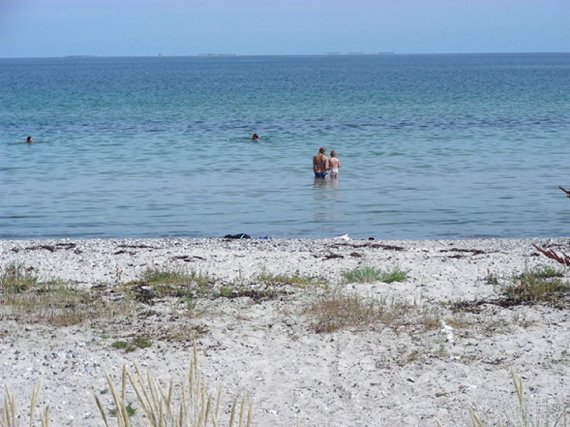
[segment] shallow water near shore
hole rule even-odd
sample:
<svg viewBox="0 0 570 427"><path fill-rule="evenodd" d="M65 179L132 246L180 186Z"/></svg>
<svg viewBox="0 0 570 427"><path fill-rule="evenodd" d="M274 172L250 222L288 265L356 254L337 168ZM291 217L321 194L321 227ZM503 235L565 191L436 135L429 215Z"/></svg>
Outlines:
<svg viewBox="0 0 570 427"><path fill-rule="evenodd" d="M567 236L570 224L570 202L557 187L570 187L570 54L398 55L283 57L215 57L0 59L0 238L63 237L206 237L245 232L254 237L330 237L346 234L356 238L419 239ZM338 151L342 164L339 180L314 181L311 170L311 159L321 144ZM256 131L263 139L253 143L249 137ZM33 135L34 144L24 144L26 135Z"/></svg>

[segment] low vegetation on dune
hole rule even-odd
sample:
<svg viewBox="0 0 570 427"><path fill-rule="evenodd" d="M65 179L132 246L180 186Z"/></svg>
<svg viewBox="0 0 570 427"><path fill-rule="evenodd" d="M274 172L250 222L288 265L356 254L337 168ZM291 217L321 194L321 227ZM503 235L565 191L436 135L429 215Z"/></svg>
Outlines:
<svg viewBox="0 0 570 427"><path fill-rule="evenodd" d="M383 270L366 265L340 273L334 289L325 278L292 274L270 273L264 269L247 279L241 278L232 282L220 280L206 273L166 268L148 267L137 280L107 286L95 284L89 291L58 279L42 280L34 269L21 264L9 264L0 271L0 300L4 306L0 311L0 319L7 318L29 323L43 323L59 327L105 321L122 316L136 316L138 328L111 336L110 348L123 352L143 351L164 340L192 342L198 335L209 332L203 325L194 322L199 316L198 305L216 300L240 299L251 305L277 300L286 304L299 293L307 293L309 301L299 313L311 332L319 334L332 334L345 330L356 331L389 328L397 334L409 334L415 343L435 332L441 337L447 330L460 331L463 337L473 333L505 333L508 327L481 314L489 304L509 309L514 306L539 304L557 308L570 308L570 290L565 270L542 266L503 278L490 272L483 281L495 288L496 296L482 300L436 303L405 302L386 296L363 296L347 284L373 284L376 292L383 289L382 283L407 282L409 272L396 267ZM139 425L154 426L251 426L253 410L245 394L234 399L227 414L227 423L222 422L221 389L213 395L199 375L195 345L192 363L186 383L163 385L149 374L123 369L119 387L107 376L108 396L96 395L96 402L105 426L115 425L122 427ZM511 419L489 422L472 410L470 423L477 427L492 425L538 426L547 425L568 426L561 410L555 417L531 416L526 406L522 381L513 376L521 414ZM16 398L6 389L0 408L0 427L12 427L21 424L21 415L16 408ZM47 409L37 412L38 392L37 388L33 393L29 412L30 422L49 427L49 413ZM154 304L172 320L164 330L148 328L144 318L156 314ZM401 363L413 363L422 357L421 349L413 348Z"/></svg>
<svg viewBox="0 0 570 427"><path fill-rule="evenodd" d="M13 264L7 266L0 276L0 299L9 310L0 313L0 318L8 316L23 321L31 323L43 323L55 326L68 326L82 323L88 320L105 317L109 318L128 310L128 304L124 301L105 300L95 291L79 289L72 285L58 279L43 281L30 269L20 264Z"/></svg>
<svg viewBox="0 0 570 427"><path fill-rule="evenodd" d="M382 282L386 283L399 282L404 282L407 278L407 272L398 267L394 267L386 271L368 266L362 266L345 272L341 275L346 283L365 283Z"/></svg>
<svg viewBox="0 0 570 427"><path fill-rule="evenodd" d="M151 373L143 373L138 367L133 371L123 367L120 377L120 384L118 388L110 376L106 375L107 389L94 397L94 404L97 408L105 426L129 427L133 426L160 427L249 427L253 425L253 407L245 393L229 402L229 413L223 416L222 409L227 406L223 400L224 393L221 386L215 394L211 392L199 369L196 349L194 345L192 361L187 376L176 383L173 379L166 387L153 377ZM0 427L15 427L26 424L50 427L50 417L49 408L37 409L41 388L37 386L33 392L27 416L28 420L23 422L23 417L18 411L16 398L8 389L4 389L4 397L0 404ZM110 397L105 399L106 394Z"/></svg>

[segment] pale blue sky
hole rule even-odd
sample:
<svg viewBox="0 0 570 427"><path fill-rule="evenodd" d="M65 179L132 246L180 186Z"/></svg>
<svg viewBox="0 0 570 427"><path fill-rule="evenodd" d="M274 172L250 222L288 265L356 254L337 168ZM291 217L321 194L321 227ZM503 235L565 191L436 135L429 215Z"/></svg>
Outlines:
<svg viewBox="0 0 570 427"><path fill-rule="evenodd" d="M398 53L530 52L570 52L570 0L35 0L0 0L0 57L37 57L87 54L100 56L147 55L165 54L190 55L206 53L265 54L306 54L392 51Z"/></svg>

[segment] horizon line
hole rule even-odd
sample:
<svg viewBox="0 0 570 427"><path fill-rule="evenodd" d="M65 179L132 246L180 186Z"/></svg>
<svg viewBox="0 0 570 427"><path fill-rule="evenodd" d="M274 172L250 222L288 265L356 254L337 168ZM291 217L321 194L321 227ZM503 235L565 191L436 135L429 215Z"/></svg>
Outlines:
<svg viewBox="0 0 570 427"><path fill-rule="evenodd" d="M160 57L164 58L173 57L192 57L211 58L222 57L226 58L231 57L266 57L319 56L327 57L342 56L416 56L439 55L492 55L541 54L570 54L570 51L514 51L472 52L411 52L407 53L403 52L383 51L369 53L365 52L336 52L314 53L258 54L217 53L176 54L174 53L162 53L139 55L106 55L84 54L74 54L43 56L10 56L0 57L0 59L70 59L93 58L155 58Z"/></svg>

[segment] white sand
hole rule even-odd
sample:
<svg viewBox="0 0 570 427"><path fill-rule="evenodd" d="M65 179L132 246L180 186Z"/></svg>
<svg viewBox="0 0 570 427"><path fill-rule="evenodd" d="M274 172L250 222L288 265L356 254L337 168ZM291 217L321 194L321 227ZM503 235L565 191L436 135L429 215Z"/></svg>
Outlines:
<svg viewBox="0 0 570 427"><path fill-rule="evenodd" d="M217 240L152 239L135 240L0 241L0 268L20 263L44 280L59 279L84 289L103 284L112 287L140 277L147 268L201 272L215 278L217 286L261 287L254 278L261 273L323 277L335 288L384 301L409 302L417 305L411 322L373 325L318 334L311 327L313 320L304 310L326 290L288 287L289 294L258 303L249 298L198 298L193 317L173 302L146 306L144 315L89 322L79 326L56 327L12 319L7 308L2 306L0 321L0 384L10 388L22 406L27 405L35 383L42 382L40 406L50 406L52 426L103 426L93 397L96 393L110 409L111 403L104 377L105 372L118 379L122 365L138 365L163 381L183 378L190 364L192 343L189 337L195 329L206 330L196 341L202 372L213 389L222 383L229 399L247 390L253 402L255 426L344 426L443 426L471 425L471 407L491 425L517 411L517 400L510 373L522 376L530 409L548 410L554 404L556 410L570 403L570 319L568 310L539 305L504 308L493 303L501 289L487 282L492 275L506 284L513 275L544 265L563 268L534 250L532 244L570 253L570 239L435 241L254 240ZM342 272L364 265L386 270L396 266L409 272L406 282L342 285ZM152 347L128 353L112 348L112 342L145 333L154 338ZM488 301L479 307L479 313L451 313L448 302ZM424 310L440 321L435 328L426 329L420 320L428 317ZM464 319L465 326L459 328L458 319Z"/></svg>

